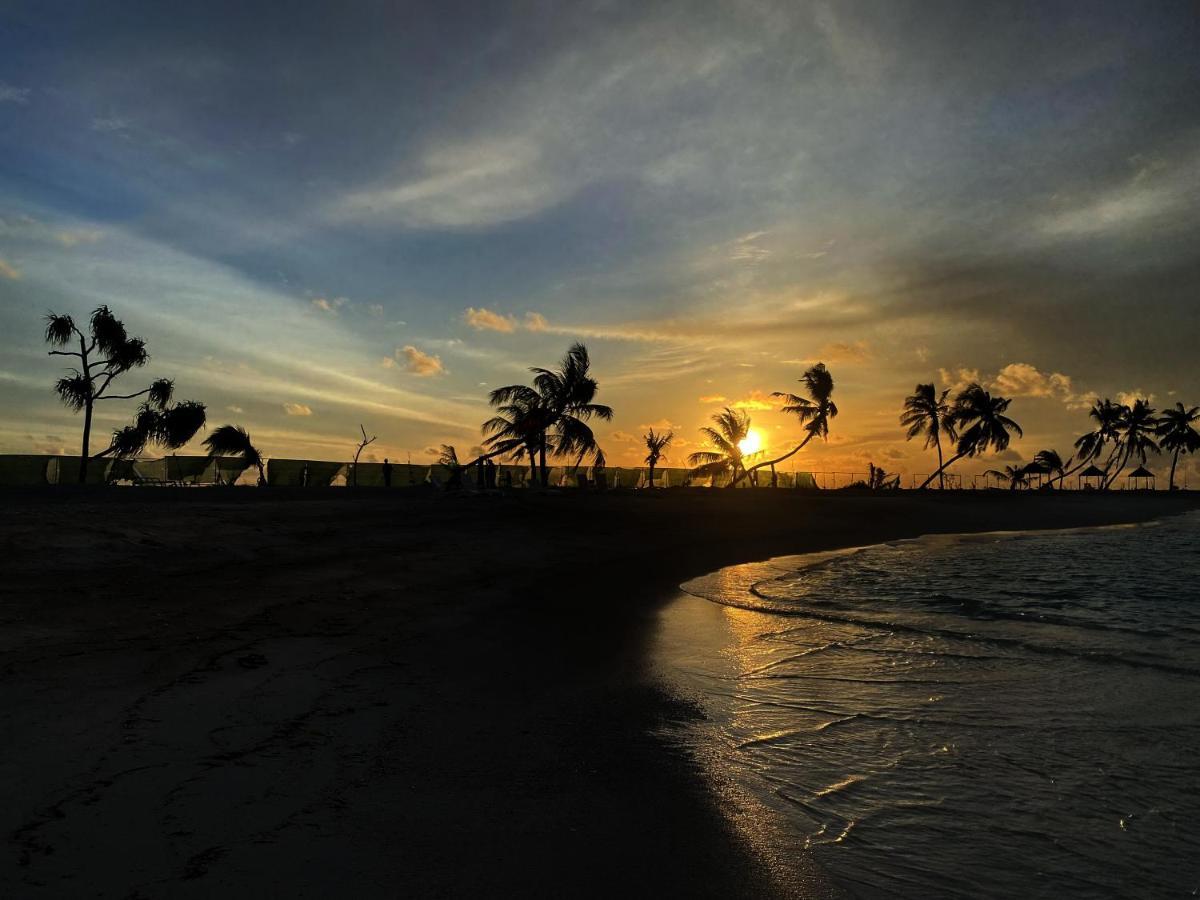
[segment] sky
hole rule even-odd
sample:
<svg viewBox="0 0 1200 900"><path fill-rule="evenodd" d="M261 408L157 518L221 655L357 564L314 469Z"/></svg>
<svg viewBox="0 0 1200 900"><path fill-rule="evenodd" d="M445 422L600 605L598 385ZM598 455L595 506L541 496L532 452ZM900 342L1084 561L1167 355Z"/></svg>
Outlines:
<svg viewBox="0 0 1200 900"><path fill-rule="evenodd" d="M795 468L863 472L868 461L908 476L931 471L930 455L898 426L900 403L919 381L954 389L972 379L1013 400L1009 413L1026 428L1005 458L1026 460L1045 446L1067 454L1094 397L1150 396L1155 405L1200 404L1200 14L1193 3L730 2L430 3L254 4L0 2L0 453L76 452L80 422L51 392L62 362L45 354L42 317L50 310L80 317L106 303L149 345L151 364L123 378L128 390L171 376L178 397L206 402L211 424L243 424L267 456L350 459L361 424L377 438L370 455L425 462L436 445L477 446L490 388L527 380L529 365L552 365L574 339L586 343L613 421L596 427L611 464L635 464L648 426L676 431L670 466L701 446L697 428L724 405L747 409L769 448L788 449L801 428L777 412L769 392L795 390L802 370L820 359L832 370L840 412L827 445L806 447ZM126 422L133 408L112 403L98 420L99 435ZM998 465L991 457L961 467L967 474Z"/></svg>

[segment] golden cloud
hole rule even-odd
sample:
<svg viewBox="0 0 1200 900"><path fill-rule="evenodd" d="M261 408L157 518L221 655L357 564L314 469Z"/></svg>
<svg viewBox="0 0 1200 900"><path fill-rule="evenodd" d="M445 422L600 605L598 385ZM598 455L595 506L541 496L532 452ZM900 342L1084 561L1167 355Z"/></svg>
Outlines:
<svg viewBox="0 0 1200 900"><path fill-rule="evenodd" d="M22 276L21 272L12 265L8 263L4 260L0 258L0 277L6 278L12 280L20 280Z"/></svg>
<svg viewBox="0 0 1200 900"><path fill-rule="evenodd" d="M283 409L288 416L308 417L313 415L312 409L308 406L304 404L294 403L283 403Z"/></svg>
<svg viewBox="0 0 1200 900"><path fill-rule="evenodd" d="M517 322L512 316L508 316L483 308L468 307L463 316L464 321L474 329L510 333L516 330Z"/></svg>
<svg viewBox="0 0 1200 900"><path fill-rule="evenodd" d="M406 371L420 377L430 377L443 374L445 370L439 356L426 353L411 345L407 345L398 351L398 356L402 356Z"/></svg>

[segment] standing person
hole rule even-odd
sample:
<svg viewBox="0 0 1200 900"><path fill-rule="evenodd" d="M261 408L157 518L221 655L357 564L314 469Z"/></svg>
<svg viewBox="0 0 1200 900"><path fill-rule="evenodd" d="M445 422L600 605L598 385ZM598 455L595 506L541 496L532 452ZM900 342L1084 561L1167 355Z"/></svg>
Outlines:
<svg viewBox="0 0 1200 900"><path fill-rule="evenodd" d="M385 458L382 467L382 473L384 486L390 488L392 483L392 466L388 458Z"/></svg>

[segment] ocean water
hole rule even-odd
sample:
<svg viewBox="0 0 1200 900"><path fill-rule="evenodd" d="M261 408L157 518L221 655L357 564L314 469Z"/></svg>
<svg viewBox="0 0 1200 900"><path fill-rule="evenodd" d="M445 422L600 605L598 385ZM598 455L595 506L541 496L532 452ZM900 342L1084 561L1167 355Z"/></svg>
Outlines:
<svg viewBox="0 0 1200 900"><path fill-rule="evenodd" d="M847 551L736 566L690 582L663 615L656 660L670 685L699 701L707 717L676 732L738 800L740 824L776 855L807 851L850 895L866 897L1180 897L1200 894L1200 515L1190 514L1142 527L924 538Z"/></svg>

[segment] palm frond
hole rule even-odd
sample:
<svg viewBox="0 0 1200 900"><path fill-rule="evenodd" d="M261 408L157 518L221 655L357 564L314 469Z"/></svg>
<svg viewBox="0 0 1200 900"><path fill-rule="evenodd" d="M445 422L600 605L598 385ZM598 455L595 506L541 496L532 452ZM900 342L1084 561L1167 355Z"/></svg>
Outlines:
<svg viewBox="0 0 1200 900"><path fill-rule="evenodd" d="M45 317L45 341L51 345L61 347L67 345L77 333L72 317L68 315L61 315L50 312Z"/></svg>

